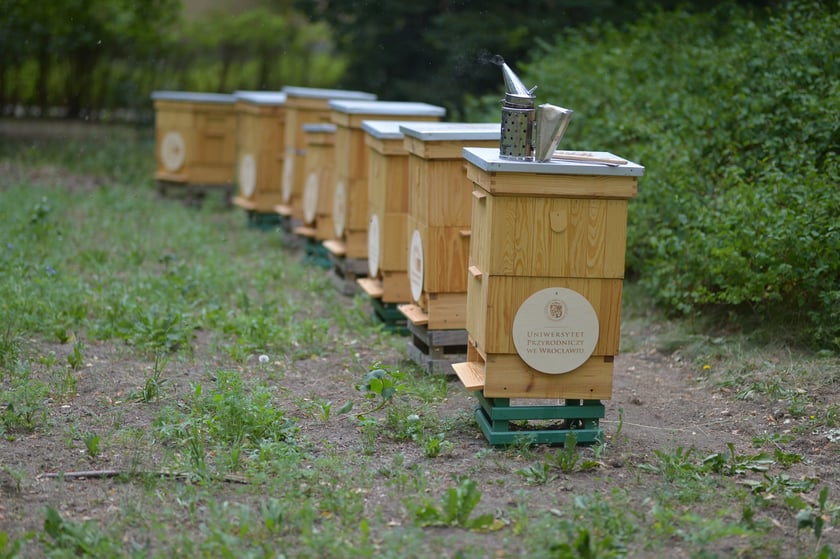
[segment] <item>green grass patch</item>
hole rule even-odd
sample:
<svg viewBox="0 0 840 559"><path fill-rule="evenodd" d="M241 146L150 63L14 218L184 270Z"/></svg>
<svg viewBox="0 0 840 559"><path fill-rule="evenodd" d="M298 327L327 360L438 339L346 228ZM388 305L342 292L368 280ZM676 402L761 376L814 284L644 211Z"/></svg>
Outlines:
<svg viewBox="0 0 840 559"><path fill-rule="evenodd" d="M152 183L152 146L148 130L121 143L3 143L0 162L10 172L0 178L0 430L0 555L146 557L487 557L626 557L668 554L676 544L692 556L783 556L790 545L800 545L805 557L836 557L839 521L837 481L819 465L814 476L801 473L824 457L796 440L806 436L826 453L837 452L826 437L839 425L837 404L819 399L837 383L836 356L795 352L728 323L666 319L633 283L627 283L622 348L643 364L648 356L679 367L687 382L732 403L783 410L791 426L747 436L747 444L709 453L687 444L652 447L619 410L620 425L599 446L582 448L570 437L562 448L540 448L524 442L501 451L487 447L476 426L471 407L450 378L428 374L404 360L405 339L385 332L371 318L367 300L340 296L322 270L304 267L277 234L249 229L243 214L213 203L196 210L157 196ZM61 480L77 469L88 475Z"/></svg>

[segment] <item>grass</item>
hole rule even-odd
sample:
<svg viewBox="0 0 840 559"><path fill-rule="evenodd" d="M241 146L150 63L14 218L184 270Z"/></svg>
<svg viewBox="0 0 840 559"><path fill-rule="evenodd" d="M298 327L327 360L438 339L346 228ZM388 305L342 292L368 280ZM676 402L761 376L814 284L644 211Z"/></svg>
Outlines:
<svg viewBox="0 0 840 559"><path fill-rule="evenodd" d="M445 378L425 375L398 359L404 339L387 334L371 321L364 299L342 299L321 270L300 265L275 235L247 230L243 218L213 200L198 211L158 199L151 184L151 136L145 129L117 144L91 139L70 144L3 142L0 161L12 170L0 182L0 440L0 557L374 557L484 557L491 555L556 558L661 556L678 548L687 557L839 557L840 495L836 471L804 476L797 468L810 457L790 444L808 434L830 432L840 426L838 403L820 400L820 392L840 382L837 356L801 353L772 343L772 336L696 320L673 321L657 315L631 283L627 288L622 352L656 349L692 371L692 382L728 401L766 407L792 421L788 430L751 437L751 447L712 452L675 444L640 455L629 441L626 424L597 447L534 448L526 444L498 451L478 443L470 410L451 411L452 388ZM89 512L78 515L60 487L37 506L26 500L37 470L15 449L56 437L91 466L118 464L121 472L105 496L78 506ZM129 387L108 389L109 377L98 379L107 397L84 401L93 411L78 410L89 372L106 349L120 368L134 369ZM321 391L315 374L324 365L341 388L335 396ZM309 434L344 429L352 443ZM824 449L840 459L836 445Z"/></svg>

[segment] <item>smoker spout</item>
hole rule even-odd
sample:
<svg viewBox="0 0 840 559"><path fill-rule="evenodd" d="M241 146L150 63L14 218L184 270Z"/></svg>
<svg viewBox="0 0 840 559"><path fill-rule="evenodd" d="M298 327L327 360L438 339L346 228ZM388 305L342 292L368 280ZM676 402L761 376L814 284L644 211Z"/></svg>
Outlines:
<svg viewBox="0 0 840 559"><path fill-rule="evenodd" d="M502 69L505 85L506 94L512 95L518 97L533 97L532 93L536 88L536 86L529 90L513 71L506 63L502 63Z"/></svg>

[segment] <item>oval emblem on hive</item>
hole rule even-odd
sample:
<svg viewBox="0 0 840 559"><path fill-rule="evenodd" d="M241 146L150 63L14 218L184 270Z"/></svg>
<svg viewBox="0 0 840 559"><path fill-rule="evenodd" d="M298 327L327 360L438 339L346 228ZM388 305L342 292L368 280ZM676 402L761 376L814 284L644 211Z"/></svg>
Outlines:
<svg viewBox="0 0 840 559"><path fill-rule="evenodd" d="M303 216L306 224L310 224L314 222L317 214L317 207L319 191L319 177L317 172L312 171L308 176L305 184L303 196Z"/></svg>
<svg viewBox="0 0 840 559"><path fill-rule="evenodd" d="M375 213L370 219L368 231L368 258L369 274L371 278L377 278L380 264L380 230L378 217Z"/></svg>
<svg viewBox="0 0 840 559"><path fill-rule="evenodd" d="M250 198L254 194L256 183L256 167L255 160L252 154L248 153L243 155L240 161L239 172L239 179L240 191L245 198Z"/></svg>
<svg viewBox="0 0 840 559"><path fill-rule="evenodd" d="M415 230L412 235L409 250L409 259L408 263L411 294L414 301L419 303L420 298L423 290L424 276L424 260L422 240L419 230Z"/></svg>
<svg viewBox="0 0 840 559"><path fill-rule="evenodd" d="M588 300L579 293L571 289L557 287L544 289L534 293L522 303L516 313L513 323L513 340L516 351L526 364L538 371L548 374L560 374L569 372L577 368L587 361L594 351L599 335L599 322L596 312Z"/></svg>
<svg viewBox="0 0 840 559"><path fill-rule="evenodd" d="M161 142L160 151L161 161L165 169L170 172L178 171L184 165L186 154L186 150L184 138L178 131L170 131L166 133Z"/></svg>
<svg viewBox="0 0 840 559"><path fill-rule="evenodd" d="M294 176L294 163L295 155L294 151L291 152L287 152L283 162L283 167L281 199L284 204L289 204L292 195Z"/></svg>
<svg viewBox="0 0 840 559"><path fill-rule="evenodd" d="M333 202L333 216L334 230L337 238L341 239L344 235L346 215L347 197L347 190L344 180L337 182L335 188Z"/></svg>

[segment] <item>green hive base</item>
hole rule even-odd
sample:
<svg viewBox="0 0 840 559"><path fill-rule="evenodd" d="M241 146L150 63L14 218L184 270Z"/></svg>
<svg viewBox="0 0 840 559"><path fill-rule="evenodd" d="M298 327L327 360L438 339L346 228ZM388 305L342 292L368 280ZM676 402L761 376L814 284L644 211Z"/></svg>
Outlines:
<svg viewBox="0 0 840 559"><path fill-rule="evenodd" d="M271 231L277 228L281 225L281 216L276 213L257 212L252 210L247 210L247 223L250 228L254 228L263 231Z"/></svg>
<svg viewBox="0 0 840 559"><path fill-rule="evenodd" d="M399 311L398 307L399 303L383 303L381 299L377 298L370 298L373 309L373 316L374 320L382 324L385 330L398 335L405 336L409 334L406 317Z"/></svg>
<svg viewBox="0 0 840 559"><path fill-rule="evenodd" d="M487 398L480 392L475 392L479 405L474 414L479 426L490 444L494 446L503 446L521 443L527 441L533 444L564 444L568 434L573 433L579 444L594 443L603 440L603 432L599 425L599 419L605 416L605 407L599 400L567 400L565 405L539 405L511 406L508 398ZM536 421L538 420L560 420L558 426L547 426L541 429L528 427L520 429L511 429L511 421Z"/></svg>
<svg viewBox="0 0 840 559"><path fill-rule="evenodd" d="M313 238L306 238L303 248L303 263L321 268L327 270L331 269L333 264L330 258L330 254L321 241Z"/></svg>

